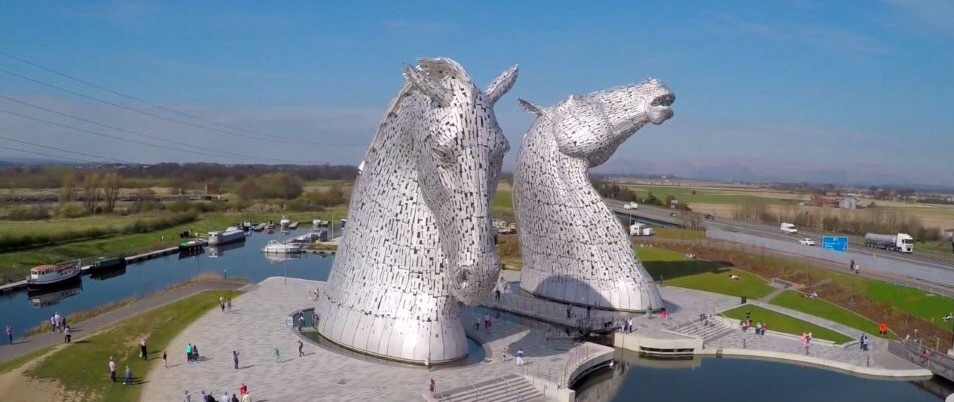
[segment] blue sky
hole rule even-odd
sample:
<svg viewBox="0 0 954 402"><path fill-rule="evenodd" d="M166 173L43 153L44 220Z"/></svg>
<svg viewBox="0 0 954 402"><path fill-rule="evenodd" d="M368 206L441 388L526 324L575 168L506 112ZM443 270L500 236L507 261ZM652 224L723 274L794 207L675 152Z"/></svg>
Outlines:
<svg viewBox="0 0 954 402"><path fill-rule="evenodd" d="M291 141L263 141L204 131L106 106L0 73L0 94L156 137L258 157L321 163L358 163L385 108L402 83L401 66L420 57L447 56L459 60L481 86L515 62L521 65L516 87L497 104L498 119L514 149L533 120L515 105L518 97L542 104L556 103L572 93L584 93L658 76L676 92L675 117L664 125L645 128L620 148L603 172L752 175L791 180L859 179L875 176L954 186L954 81L954 2L943 0L660 2L597 1L365 2L154 1L6 1L0 17L0 47L2 51L118 91L211 120ZM202 160L225 162L242 160L204 157L109 140L0 113L2 135L83 152L145 162ZM146 107L1 56L0 68L124 105ZM115 135L128 136L0 99L3 109ZM2 146L55 152L0 140ZM2 149L0 156L25 156ZM301 138L309 144L289 144Z"/></svg>

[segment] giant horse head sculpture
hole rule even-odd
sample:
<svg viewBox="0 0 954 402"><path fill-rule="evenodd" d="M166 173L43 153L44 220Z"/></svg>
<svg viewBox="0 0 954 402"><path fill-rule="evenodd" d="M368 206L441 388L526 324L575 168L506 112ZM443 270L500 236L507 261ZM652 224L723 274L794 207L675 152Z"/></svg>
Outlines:
<svg viewBox="0 0 954 402"><path fill-rule="evenodd" d="M518 67L511 67L496 79L483 91L476 87L461 65L449 58L419 60L419 68L405 66L405 76L413 89L427 96L432 104L422 110L423 115L413 116L414 125L407 133L413 136L412 161L416 164L424 201L435 216L443 253L446 258L448 277L444 278L450 286L452 295L468 305L473 305L484 299L490 292L499 273L499 261L494 244L490 206L491 198L498 182L504 156L510 146L496 121L492 106L514 85Z"/></svg>
<svg viewBox="0 0 954 402"><path fill-rule="evenodd" d="M661 81L649 80L580 96L574 95L554 106L545 108L520 99L521 107L539 116L524 137L516 158L513 196L523 261L521 287L530 293L571 303L618 310L636 311L657 309L663 306L662 300L649 275L636 258L621 225L589 182L588 170L607 161L623 142L648 123L660 124L672 117L673 94Z"/></svg>

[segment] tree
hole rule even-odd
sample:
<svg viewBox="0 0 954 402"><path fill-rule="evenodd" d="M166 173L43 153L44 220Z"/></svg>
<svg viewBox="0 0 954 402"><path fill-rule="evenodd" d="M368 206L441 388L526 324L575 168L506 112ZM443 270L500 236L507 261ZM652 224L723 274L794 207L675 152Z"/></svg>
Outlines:
<svg viewBox="0 0 954 402"><path fill-rule="evenodd" d="M71 202L75 199L77 190L76 187L77 186L76 177L74 172L70 172L64 175L60 190L59 201L62 206Z"/></svg>
<svg viewBox="0 0 954 402"><path fill-rule="evenodd" d="M82 183L83 193L83 205L86 210L90 212L94 212L99 200L99 187L100 177L98 173L90 173L85 176Z"/></svg>
<svg viewBox="0 0 954 402"><path fill-rule="evenodd" d="M255 177L248 177L240 182L236 191L235 191L241 200L246 202L258 199L261 193L261 189L257 183Z"/></svg>
<svg viewBox="0 0 954 402"><path fill-rule="evenodd" d="M106 203L105 212L113 212L119 193L122 182L122 178L120 174L116 172L111 172L102 176L99 184L102 189L102 193L104 200Z"/></svg>

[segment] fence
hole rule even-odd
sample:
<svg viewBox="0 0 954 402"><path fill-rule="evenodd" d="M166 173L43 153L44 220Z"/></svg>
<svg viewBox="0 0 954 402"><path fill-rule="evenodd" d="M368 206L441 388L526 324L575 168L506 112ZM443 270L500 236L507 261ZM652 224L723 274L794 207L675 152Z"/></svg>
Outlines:
<svg viewBox="0 0 954 402"><path fill-rule="evenodd" d="M897 356L901 357L930 371L935 374L945 378L950 381L954 381L954 358L935 349L929 348L919 343L910 341L904 342L891 341L888 346L889 352Z"/></svg>
<svg viewBox="0 0 954 402"><path fill-rule="evenodd" d="M745 244L751 246L842 264L847 272L851 261L854 260L861 270L868 270L895 275L899 274L935 283L954 283L954 270L944 270L933 267L887 257L880 257L876 254L859 251L837 252L819 247L813 247L798 244L795 240L780 240L742 233L728 231L715 228L707 228L706 237L710 239L726 241Z"/></svg>

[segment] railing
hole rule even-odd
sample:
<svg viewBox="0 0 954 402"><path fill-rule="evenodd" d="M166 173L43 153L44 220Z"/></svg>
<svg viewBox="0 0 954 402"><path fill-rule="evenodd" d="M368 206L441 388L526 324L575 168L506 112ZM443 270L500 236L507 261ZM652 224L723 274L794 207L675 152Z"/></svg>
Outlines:
<svg viewBox="0 0 954 402"><path fill-rule="evenodd" d="M476 393L478 398L478 400L487 401L489 400L481 393L480 389L473 384L473 382L466 378L465 379L465 380L472 388Z"/></svg>
<svg viewBox="0 0 954 402"><path fill-rule="evenodd" d="M516 392L509 381L504 381L503 377L499 376L498 372L494 368L493 372L495 380L504 382L508 390L508 394L517 399L512 399L522 402L526 400Z"/></svg>
<svg viewBox="0 0 954 402"><path fill-rule="evenodd" d="M569 386L570 376L572 376L574 370L580 366L584 362L589 359L589 344L587 343L583 345L583 346L572 352L565 365L563 374L558 385L559 387L568 388Z"/></svg>
<svg viewBox="0 0 954 402"><path fill-rule="evenodd" d="M946 354L935 349L933 349L912 341L906 342L891 341L888 346L889 352L897 356L904 358L909 361L951 381L954 381L954 359Z"/></svg>

